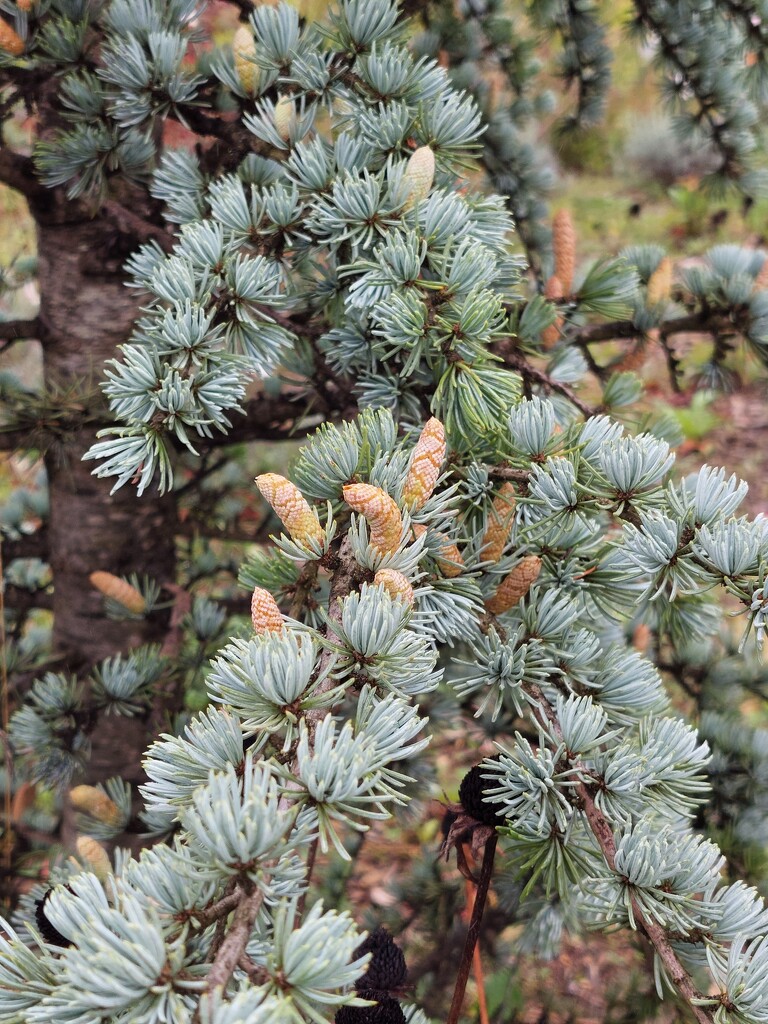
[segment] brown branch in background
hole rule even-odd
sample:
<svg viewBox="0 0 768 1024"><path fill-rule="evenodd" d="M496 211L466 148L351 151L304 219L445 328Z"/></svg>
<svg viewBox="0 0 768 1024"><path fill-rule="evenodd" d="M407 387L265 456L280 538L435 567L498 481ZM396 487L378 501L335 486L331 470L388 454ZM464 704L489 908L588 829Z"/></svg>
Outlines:
<svg viewBox="0 0 768 1024"><path fill-rule="evenodd" d="M23 340L30 340L39 338L42 328L40 318L36 317L31 319L15 319L0 321L0 339L12 342Z"/></svg>
<svg viewBox="0 0 768 1024"><path fill-rule="evenodd" d="M8 735L10 714L9 705L9 695L5 622L3 542L0 536L0 724L2 728L2 740L6 771L3 802L2 866L6 874L10 874L13 849L12 813L12 793L13 763Z"/></svg>
<svg viewBox="0 0 768 1024"><path fill-rule="evenodd" d="M630 320L589 325L580 329L569 337L569 343L579 345L609 342L624 339L638 338L644 333ZM662 321L657 328L666 335L691 332L708 332L727 325L733 330L734 324L725 315L704 311Z"/></svg>
<svg viewBox="0 0 768 1024"><path fill-rule="evenodd" d="M49 609L53 609L53 594L45 589L33 591L10 584L6 584L4 593L6 606L12 607Z"/></svg>
<svg viewBox="0 0 768 1024"><path fill-rule="evenodd" d="M291 618L298 619L304 607L314 588L317 578L319 566L317 561L308 561L304 566L296 582L288 613Z"/></svg>
<svg viewBox="0 0 768 1024"><path fill-rule="evenodd" d="M587 418L595 416L598 411L580 398L571 387L556 380L545 372L536 368L517 350L506 340L495 344L494 349L495 353L501 356L505 364L519 373L526 383L537 383L548 389L564 396Z"/></svg>
<svg viewBox="0 0 768 1024"><path fill-rule="evenodd" d="M35 176L33 159L0 145L0 182L21 193L29 200L46 199L50 196L49 190L39 182Z"/></svg>
<svg viewBox="0 0 768 1024"><path fill-rule="evenodd" d="M174 234L161 225L153 224L115 200L109 199L102 205L102 211L106 218L125 235L132 236L139 242L157 241L165 252L170 252L177 240Z"/></svg>
<svg viewBox="0 0 768 1024"><path fill-rule="evenodd" d="M489 838L485 845L482 864L470 921L460 964L458 969L452 1002L446 1024L457 1024L460 1016L469 974L473 964L475 948L479 934L492 874L498 835L494 833Z"/></svg>
<svg viewBox="0 0 768 1024"><path fill-rule="evenodd" d="M682 374L680 367L680 362L675 353L668 340L668 334L664 329L659 332L659 341L665 354L668 369L670 384L674 393L681 394L680 378Z"/></svg>

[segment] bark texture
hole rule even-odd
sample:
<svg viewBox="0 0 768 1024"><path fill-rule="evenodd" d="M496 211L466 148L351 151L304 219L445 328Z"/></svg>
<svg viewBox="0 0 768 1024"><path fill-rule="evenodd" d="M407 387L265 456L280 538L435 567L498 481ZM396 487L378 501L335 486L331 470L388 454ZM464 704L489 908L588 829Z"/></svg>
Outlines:
<svg viewBox="0 0 768 1024"><path fill-rule="evenodd" d="M54 645L65 654L69 668L88 666L105 657L146 642L163 640L168 617L153 617L139 622L110 620L105 616L103 597L89 584L89 574L98 568L120 575L145 572L162 583L174 581L175 501L149 493L140 498L129 485L110 495L112 480L100 480L91 474L95 463L80 461L96 437L91 429L82 429L53 444L46 456L50 500L49 557L54 576ZM139 310L140 296L126 286L121 267L129 248L103 219L48 222L44 214L38 221L40 312L46 386L59 388L75 386L92 397L103 374L103 364L126 339ZM140 776L139 759L148 739L141 721L106 717L95 729L89 778L96 781L118 773L134 781Z"/></svg>

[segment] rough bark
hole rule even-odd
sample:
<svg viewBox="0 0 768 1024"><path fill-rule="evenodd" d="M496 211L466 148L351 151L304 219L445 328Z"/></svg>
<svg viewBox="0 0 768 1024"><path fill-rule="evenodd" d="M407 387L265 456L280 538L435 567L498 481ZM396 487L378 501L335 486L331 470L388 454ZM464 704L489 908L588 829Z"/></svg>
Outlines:
<svg viewBox="0 0 768 1024"><path fill-rule="evenodd" d="M80 460L95 439L91 430L81 430L52 447L45 457L50 497L49 558L54 576L54 646L65 654L68 667L87 666L107 656L148 641L162 640L167 622L154 616L140 622L108 620L104 612L104 598L89 584L89 574L98 568L117 574L146 573L161 582L174 581L175 502L149 493L140 499L129 485L110 495L111 483L92 476L93 463ZM50 223L44 213L38 220L40 316L46 386L76 385L91 393L102 375L103 363L127 337L139 306L139 297L127 287L120 268L125 256L113 227L103 218ZM94 731L90 776L94 781L119 773L130 780L139 778L139 757L148 741L141 721L106 717Z"/></svg>

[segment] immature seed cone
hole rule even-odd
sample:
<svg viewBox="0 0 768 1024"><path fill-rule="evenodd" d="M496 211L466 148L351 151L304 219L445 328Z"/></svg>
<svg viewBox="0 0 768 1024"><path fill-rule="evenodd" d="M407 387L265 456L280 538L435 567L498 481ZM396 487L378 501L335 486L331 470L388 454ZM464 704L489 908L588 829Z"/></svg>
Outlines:
<svg viewBox="0 0 768 1024"><path fill-rule="evenodd" d="M551 301L562 299L564 295L563 286L558 276L554 273L546 281L544 289L544 297Z"/></svg>
<svg viewBox="0 0 768 1024"><path fill-rule="evenodd" d="M409 607L413 607L414 601L414 595L413 588L407 578L401 573L392 569L379 569L374 576L374 585L382 584L386 592L395 600L399 599L404 601Z"/></svg>
<svg viewBox="0 0 768 1024"><path fill-rule="evenodd" d="M443 534L437 534L443 543L441 555L435 558L438 566L445 577L452 578L461 574L464 563L462 555L456 544ZM427 527L422 524L414 524L413 529L414 536L418 538L426 532Z"/></svg>
<svg viewBox="0 0 768 1024"><path fill-rule="evenodd" d="M643 654L647 652L651 642L652 636L650 628L644 623L639 623L635 628L632 635L632 647Z"/></svg>
<svg viewBox="0 0 768 1024"><path fill-rule="evenodd" d="M294 541L306 545L313 541L320 543L324 540L324 533L316 512L310 506L297 487L284 477L274 473L266 473L257 477L255 481L262 495L278 516Z"/></svg>
<svg viewBox="0 0 768 1024"><path fill-rule="evenodd" d="M563 209L557 212L553 219L553 239L554 273L559 279L563 290L562 294L567 296L571 292L575 268L576 248L576 235L570 211Z"/></svg>
<svg viewBox="0 0 768 1024"><path fill-rule="evenodd" d="M286 142L290 140L291 130L294 119L294 107L293 102L290 96L280 96L276 105L274 113L274 121L276 130L281 139Z"/></svg>
<svg viewBox="0 0 768 1024"><path fill-rule="evenodd" d="M46 905L49 898L54 889L50 888L46 892L43 897L35 902L35 910L34 914L37 927L44 940L50 944L62 947L68 947L72 945L71 941L61 934L49 920L46 914ZM71 887L65 887L72 893Z"/></svg>
<svg viewBox="0 0 768 1024"><path fill-rule="evenodd" d="M99 570L90 574L89 579L92 585L105 596L110 598L123 606L133 613L139 615L146 611L146 601L143 595L134 587L126 581L108 572Z"/></svg>
<svg viewBox="0 0 768 1024"><path fill-rule="evenodd" d="M340 1008L335 1015L335 1024L406 1024L406 1019L403 1011L398 1001L390 997L385 997L373 1006L359 1007L345 1006ZM362 998L370 998L369 993L362 991L357 994Z"/></svg>
<svg viewBox="0 0 768 1024"><path fill-rule="evenodd" d="M645 364L648 353L648 347L643 340L640 340L621 357L610 365L613 372L627 372L639 370Z"/></svg>
<svg viewBox="0 0 768 1024"><path fill-rule="evenodd" d="M249 25L244 24L239 26L234 35L233 40L234 65L237 76L245 92L253 96L257 90L261 75L261 71L258 65L250 58L254 58L256 53L256 45L253 32Z"/></svg>
<svg viewBox="0 0 768 1024"><path fill-rule="evenodd" d="M435 168L435 160L434 153L429 146L422 146L415 150L409 159L403 178L403 185L407 195L403 205L403 210L410 210L413 206L427 198L433 183Z"/></svg>
<svg viewBox="0 0 768 1024"><path fill-rule="evenodd" d="M83 862L97 877L101 882L105 881L111 871L111 863L104 847L93 838L86 836L79 836L75 842L75 848L78 856Z"/></svg>
<svg viewBox="0 0 768 1024"><path fill-rule="evenodd" d="M257 634L278 633L284 631L284 622L282 614L272 594L265 589L255 586L251 601L251 617L254 630Z"/></svg>
<svg viewBox="0 0 768 1024"><path fill-rule="evenodd" d="M563 319L559 314L554 323L543 330L542 335L542 344L545 349L550 349L555 345L560 336L560 331L563 323ZM552 275L546 282L544 290L544 296L551 301L556 301L563 298L564 292L562 283L557 275Z"/></svg>
<svg viewBox="0 0 768 1024"><path fill-rule="evenodd" d="M11 26L0 18L0 50L5 52L14 56L19 56L24 52L25 44L23 40Z"/></svg>
<svg viewBox="0 0 768 1024"><path fill-rule="evenodd" d="M504 579L493 596L485 601L485 608L493 614L500 614L515 606L527 593L540 574L541 560L538 556L531 555L524 558Z"/></svg>
<svg viewBox="0 0 768 1024"><path fill-rule="evenodd" d="M70 803L75 810L88 814L93 818L112 827L119 827L123 820L123 814L117 806L104 791L94 786L86 785L79 785L70 790L69 795Z"/></svg>
<svg viewBox="0 0 768 1024"><path fill-rule="evenodd" d="M359 957L369 952L373 955L365 973L354 983L358 993L366 992L387 993L400 987L405 981L407 970L404 956L401 949L395 944L393 938L385 928L378 927L355 949L355 956Z"/></svg>
<svg viewBox="0 0 768 1024"><path fill-rule="evenodd" d="M480 554L483 561L497 563L502 555L504 547L509 537L513 523L516 504L516 496L513 484L505 481L493 503Z"/></svg>
<svg viewBox="0 0 768 1024"><path fill-rule="evenodd" d="M343 498L350 507L364 516L368 523L370 531L370 543L383 554L389 554L396 550L402 538L402 518L396 502L382 489L370 484L356 483L343 486Z"/></svg>
<svg viewBox="0 0 768 1024"><path fill-rule="evenodd" d="M412 455L406 480L403 490L403 503L411 509L420 509L433 493L446 453L445 431L442 423L433 417L428 420L421 433Z"/></svg>
<svg viewBox="0 0 768 1024"><path fill-rule="evenodd" d="M648 306L652 307L670 299L673 276L673 266L669 257L664 257L650 277L648 281L646 299Z"/></svg>
<svg viewBox="0 0 768 1024"><path fill-rule="evenodd" d="M483 765L476 765L463 777L459 791L459 800L465 812L472 817L486 825L493 827L503 824L506 820L499 804L488 804L483 798L485 792L490 789L495 788L496 784L493 780L486 779L481 776L488 771Z"/></svg>

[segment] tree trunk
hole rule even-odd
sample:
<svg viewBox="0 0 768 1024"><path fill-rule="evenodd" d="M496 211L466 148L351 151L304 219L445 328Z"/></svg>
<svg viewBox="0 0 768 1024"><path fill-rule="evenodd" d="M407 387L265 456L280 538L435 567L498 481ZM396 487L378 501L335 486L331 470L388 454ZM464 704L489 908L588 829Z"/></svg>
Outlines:
<svg viewBox="0 0 768 1024"><path fill-rule="evenodd" d="M151 616L141 621L112 621L105 616L103 596L89 583L89 574L98 568L118 575L147 574L162 584L174 581L176 508L172 496L145 495L139 499L130 484L109 495L113 480L101 480L92 475L94 463L80 461L95 439L95 431L83 428L51 446L45 458L50 499L49 557L54 579L54 647L65 656L67 667L82 668L110 655L150 641L162 640L168 616ZM92 395L103 375L103 362L116 354L116 346L126 340L139 310L140 296L127 287L121 267L127 251L114 252L115 231L101 219L54 224L38 217L40 311L46 388L67 388ZM107 715L94 730L89 782L117 774L135 782L140 776L139 760L148 740L143 722Z"/></svg>

